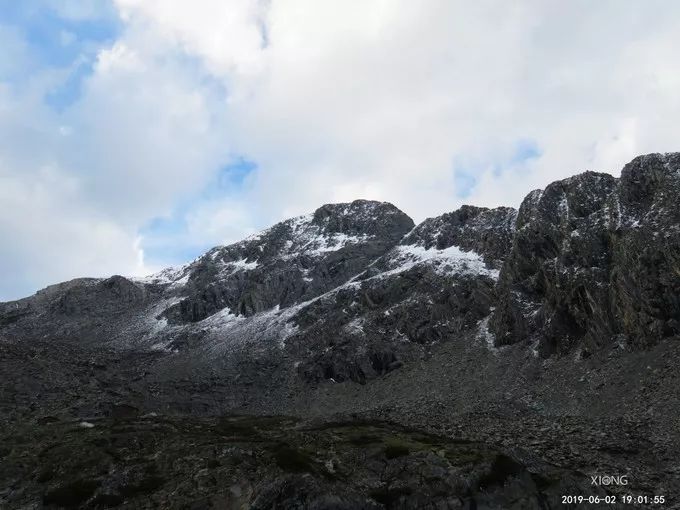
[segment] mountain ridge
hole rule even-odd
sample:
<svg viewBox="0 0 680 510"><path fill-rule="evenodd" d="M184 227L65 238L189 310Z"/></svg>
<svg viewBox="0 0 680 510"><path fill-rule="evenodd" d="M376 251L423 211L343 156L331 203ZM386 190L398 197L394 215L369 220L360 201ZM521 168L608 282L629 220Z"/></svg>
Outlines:
<svg viewBox="0 0 680 510"><path fill-rule="evenodd" d="M533 337L542 356L582 347L585 354L607 342L594 337L619 336L619 341L642 342L639 331L634 335L628 322L612 316L611 307L624 307L625 285L601 296L611 309L589 310L586 296L598 290L589 288L584 280L595 278L600 287L609 286L608 275L622 273L608 258L610 252L634 237L649 214L655 214L655 225L666 229L662 243L677 243L672 198L678 191L678 154L654 154L639 157L624 167L620 178L590 171L552 183L543 190L534 190L523 201L519 210L503 207L491 209L465 205L453 212L425 220L418 225L390 203L364 200L322 206L310 214L285 220L239 242L215 247L185 266L170 268L145 278L78 279L51 286L30 297L0 305L0 321L7 336L26 323L30 332L30 315L37 313L43 322L54 316L65 337L78 332L78 323L69 319L91 312L105 319L107 313L117 316L131 310L156 314L141 327L146 339L167 326L171 329L214 319L217 314L245 318L306 303L317 308L330 291L336 298L360 284L369 310L378 306L375 295L381 278L403 279L403 274L427 265L433 274L456 273L465 286L471 284L464 274L500 281L477 291L476 307L483 301L479 293L502 292L489 321L496 348ZM661 335L677 334L679 328L673 316L679 309L672 297L677 289L671 280L664 306L669 307L671 317L661 318L645 312ZM551 289L556 285L575 287L570 292L583 294L562 303ZM106 335L110 332L93 330L90 324L75 336ZM585 326L591 315L600 314L599 322ZM573 278L566 271L588 273ZM430 292L442 291L434 281Z"/></svg>

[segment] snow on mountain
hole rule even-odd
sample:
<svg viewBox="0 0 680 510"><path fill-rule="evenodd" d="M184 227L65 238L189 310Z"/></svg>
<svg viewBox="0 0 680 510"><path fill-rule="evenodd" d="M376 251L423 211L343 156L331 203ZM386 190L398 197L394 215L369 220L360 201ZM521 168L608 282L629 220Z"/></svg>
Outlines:
<svg viewBox="0 0 680 510"><path fill-rule="evenodd" d="M276 349L299 361L299 372L305 380L363 380L388 372L423 346L448 341L483 327L496 346L532 339L543 356L579 349L589 352L608 344L643 345L667 336L677 333L678 262L680 155L651 155L638 158L625 167L620 178L589 172L550 184L545 190L530 193L518 211L509 207L487 208L467 206L414 225L411 219L391 204L365 200L322 206L312 213L286 220L234 244L216 247L190 263L143 278L82 279L52 286L29 298L0 305L0 332L7 338L52 337L74 342L176 350L216 349L221 352L237 349Z"/></svg>
<svg viewBox="0 0 680 510"><path fill-rule="evenodd" d="M390 255L388 265L389 269L379 274L378 277L385 277L407 271L420 264L431 264L437 272L447 274L485 275L497 280L499 270L488 268L481 255L471 251L463 251L459 246L452 246L442 249L430 248L428 249L421 245L402 245L395 248Z"/></svg>

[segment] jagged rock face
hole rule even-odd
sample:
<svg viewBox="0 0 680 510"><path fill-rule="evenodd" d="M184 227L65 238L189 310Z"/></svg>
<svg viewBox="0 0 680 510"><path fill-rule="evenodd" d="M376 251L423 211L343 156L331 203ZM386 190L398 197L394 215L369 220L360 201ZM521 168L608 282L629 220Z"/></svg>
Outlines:
<svg viewBox="0 0 680 510"><path fill-rule="evenodd" d="M638 158L626 166L622 171L619 193L620 213L617 226L612 258L615 265L611 281L613 294L612 300L618 327L635 345L644 346L655 342L660 338L680 333L680 153L663 157L658 155Z"/></svg>
<svg viewBox="0 0 680 510"><path fill-rule="evenodd" d="M404 240L401 244L410 245L421 245L428 249L432 248L443 249L453 246L457 246L466 251L473 251L481 255L486 263L499 270L502 262L511 248L517 211L513 208L503 207L491 209L465 205L456 211L433 218L429 218L415 228Z"/></svg>
<svg viewBox="0 0 680 510"><path fill-rule="evenodd" d="M472 328L490 312L495 300L495 285L503 253L507 253L514 228L515 210L510 208L487 209L466 206L457 212L426 220L405 237L400 244L378 259L350 283L303 308L293 319L301 332L286 340L287 347L299 361L298 370L304 379L312 382L327 379L337 381L352 380L361 383L399 367L414 355L414 346L424 348L434 343L455 339L464 331Z"/></svg>
<svg viewBox="0 0 680 510"><path fill-rule="evenodd" d="M199 321L227 307L238 315L249 316L278 306L284 308L315 297L343 283L361 271L365 266L397 243L413 226L412 220L391 204L359 200L348 204L325 205L310 215L285 221L258 235L236 244L211 250L188 270L186 292L188 296L165 312L164 316L174 323Z"/></svg>
<svg viewBox="0 0 680 510"><path fill-rule="evenodd" d="M538 351L543 357L580 348L585 356L603 346L617 342L642 347L679 332L680 252L680 156L675 155L652 155L636 158L623 169L620 180L608 175L589 172L551 184L543 191L532 192L520 207L512 249L500 275L498 306L491 322L498 345L527 340L537 342Z"/></svg>

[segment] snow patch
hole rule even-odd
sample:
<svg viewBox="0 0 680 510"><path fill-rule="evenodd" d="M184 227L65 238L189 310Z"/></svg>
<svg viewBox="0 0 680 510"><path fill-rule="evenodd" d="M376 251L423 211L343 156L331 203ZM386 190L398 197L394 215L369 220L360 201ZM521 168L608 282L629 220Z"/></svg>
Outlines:
<svg viewBox="0 0 680 510"><path fill-rule="evenodd" d="M239 316L233 313L230 308L226 307L200 322L200 323L209 329L223 329L237 324L246 320L246 316Z"/></svg>
<svg viewBox="0 0 680 510"><path fill-rule="evenodd" d="M171 341L167 341L165 342L159 342L154 344L150 346L150 350L158 352L178 352L175 348L175 351L168 346L173 342Z"/></svg>
<svg viewBox="0 0 680 510"><path fill-rule="evenodd" d="M338 233L328 237L319 236L313 239L301 249L310 255L321 255L328 252L337 251L347 246L360 243L365 242L371 237L367 235L355 236L349 236L342 233ZM307 248L311 245L311 248Z"/></svg>
<svg viewBox="0 0 680 510"><path fill-rule="evenodd" d="M187 283L190 275L189 266L192 264L185 264L185 265L174 267L168 267L157 273L144 277L136 277L128 278L132 281L137 283L163 285L182 286Z"/></svg>
<svg viewBox="0 0 680 510"><path fill-rule="evenodd" d="M357 335L363 335L364 333L363 322L363 318L355 318L344 326L345 331L350 334Z"/></svg>
<svg viewBox="0 0 680 510"><path fill-rule="evenodd" d="M231 310L226 308L198 323L208 332L212 351L221 352L227 351L234 347L248 345L254 350L274 345L281 347L285 346L286 339L298 332L298 326L289 321L294 313L295 307L282 310L278 306L247 317L233 314Z"/></svg>
<svg viewBox="0 0 680 510"><path fill-rule="evenodd" d="M244 258L239 260L231 262L228 264L237 270L249 271L254 269L258 267L258 262L256 261L249 262Z"/></svg>
<svg viewBox="0 0 680 510"><path fill-rule="evenodd" d="M392 275L407 271L420 264L430 264L436 267L438 272L444 274L479 275L484 275L498 280L499 270L487 268L482 256L473 251L463 251L458 246L453 246L440 250L432 248L428 249L417 245L403 245L395 248L390 255L390 262L394 267L376 276L381 277Z"/></svg>
<svg viewBox="0 0 680 510"><path fill-rule="evenodd" d="M308 214L286 221L292 232L292 240L288 240L285 244L280 253L280 257L285 260L296 257L303 254L309 256L319 256L329 252L337 251L347 246L365 242L373 237L366 234L358 235L349 235L340 232L334 233L325 232L324 227L313 223L314 218L314 214Z"/></svg>
<svg viewBox="0 0 680 510"><path fill-rule="evenodd" d="M570 210L567 197L566 194L563 194L558 205L558 209L560 214L566 219L569 217Z"/></svg>
<svg viewBox="0 0 680 510"><path fill-rule="evenodd" d="M499 349L495 346L495 338L494 334L490 331L489 327L489 323L491 316L491 314L478 322L478 326L476 335L476 339L484 344L489 350L495 354L499 353Z"/></svg>

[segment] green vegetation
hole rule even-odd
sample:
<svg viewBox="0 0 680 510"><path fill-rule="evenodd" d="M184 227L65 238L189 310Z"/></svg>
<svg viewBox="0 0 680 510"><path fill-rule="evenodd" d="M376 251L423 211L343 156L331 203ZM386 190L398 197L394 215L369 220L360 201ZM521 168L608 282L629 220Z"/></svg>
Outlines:
<svg viewBox="0 0 680 510"><path fill-rule="evenodd" d="M38 505L41 500L46 507L77 508L107 508L123 504L148 509L160 504L167 506L180 495L200 492L207 502L234 485L247 502L255 490L251 480L265 480L274 487L278 483L290 484L292 499L316 486L332 492L339 487L349 487L357 502L368 497L389 509L430 497L444 500L453 492L467 490L464 479L458 479L474 470L480 483L473 491L496 490L524 468L492 447L477 443L456 441L383 423L345 423L329 426L300 428L293 419L279 417L225 416L218 419L208 417L188 420L181 417L162 416L130 420L122 431L119 420L103 419L93 428L80 428L66 421L38 426L32 443L17 443L5 461L12 479L22 477L32 480ZM550 472L547 479L535 478L536 486L551 486L551 480L560 474Z"/></svg>
<svg viewBox="0 0 680 510"><path fill-rule="evenodd" d="M480 449L480 447L473 448L469 446L461 445L457 445L447 448L444 452L445 457L453 466L459 466L477 463L483 461L485 457L484 450Z"/></svg>
<svg viewBox="0 0 680 510"><path fill-rule="evenodd" d="M106 494L100 494L95 497L92 501L91 506L95 508L108 508L115 507L120 505L124 502L124 498L117 494L112 494L108 493Z"/></svg>
<svg viewBox="0 0 680 510"><path fill-rule="evenodd" d="M229 436L234 436L251 438L259 436L259 432L252 423L239 421L228 417L221 417L218 421L216 428L216 432L222 435Z"/></svg>
<svg viewBox="0 0 680 510"><path fill-rule="evenodd" d="M283 430L294 425L298 421L294 418L282 416L249 416L251 415L235 416L223 416L218 419L215 431L222 435L249 438L253 439L261 436L261 432Z"/></svg>
<svg viewBox="0 0 680 510"><path fill-rule="evenodd" d="M408 456L411 452L410 448L408 443L395 439L391 439L385 446L383 451L386 458L389 459L395 459L401 457Z"/></svg>
<svg viewBox="0 0 680 510"><path fill-rule="evenodd" d="M350 436L349 441L352 445L358 446L362 446L372 444L379 443L383 440L377 436L369 434L358 434L356 435Z"/></svg>
<svg viewBox="0 0 680 510"><path fill-rule="evenodd" d="M274 451L274 458L278 467L287 472L296 473L306 472L313 473L315 470L315 462L308 454L300 450L287 445L279 445Z"/></svg>

